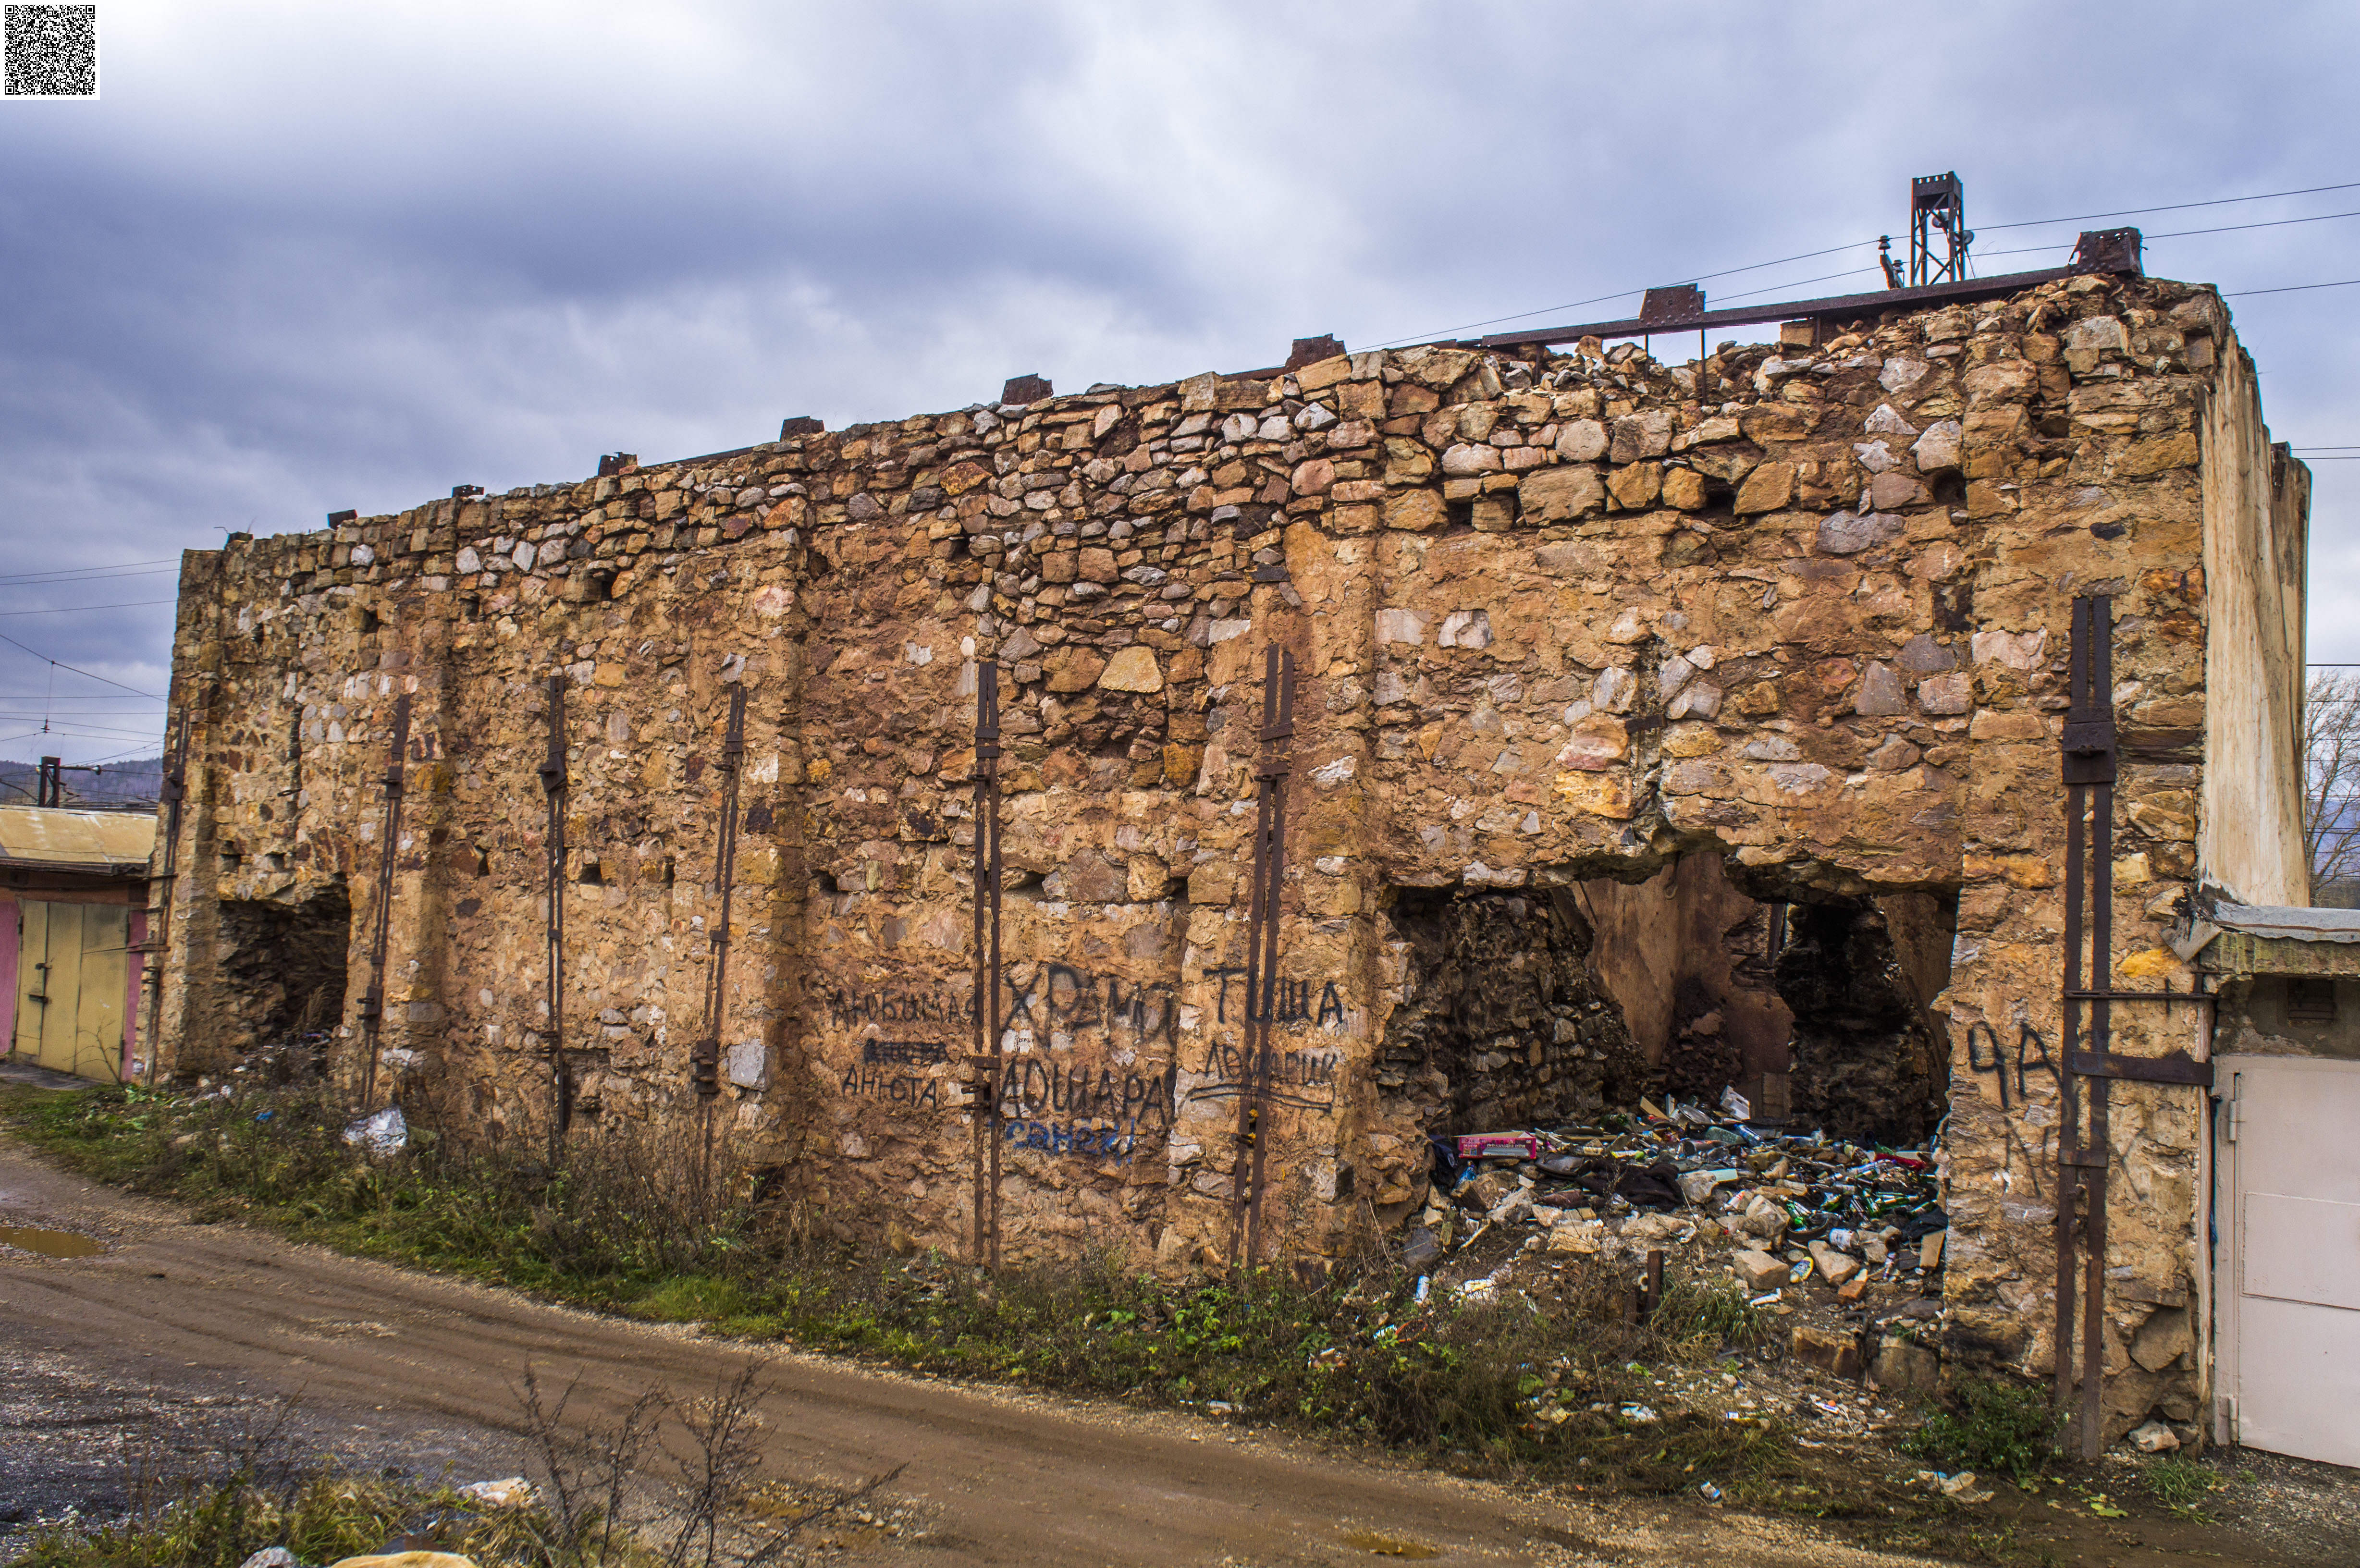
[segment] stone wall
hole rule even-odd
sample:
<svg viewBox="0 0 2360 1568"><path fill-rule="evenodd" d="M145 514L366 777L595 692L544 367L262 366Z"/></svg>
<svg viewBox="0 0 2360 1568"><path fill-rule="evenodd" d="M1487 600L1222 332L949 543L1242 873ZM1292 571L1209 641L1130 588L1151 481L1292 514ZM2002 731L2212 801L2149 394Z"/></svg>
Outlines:
<svg viewBox="0 0 2360 1568"><path fill-rule="evenodd" d="M1732 349L1679 366L1639 352L1502 358L1445 346L1335 356L1279 376L1194 379L928 416L368 518L188 557L173 695L199 716L166 1010L172 1058L190 1072L229 1051L216 911L228 900L301 907L349 888L354 931L344 1040L366 985L388 714L412 696L411 786L396 855L386 1032L396 1094L463 1135L541 1138L552 1111L544 1046L541 763L551 673L566 676L569 967L563 1029L577 1084L576 1134L686 1114L712 941L721 731L733 685L750 693L720 1123L824 1221L960 1247L970 1207L970 1132L952 1058L970 1040L971 723L978 659L1006 670L1007 1245L1018 1256L1098 1247L1176 1267L1225 1247L1240 1051L1248 846L1263 650L1293 654L1297 691L1266 1225L1287 1255L1336 1253L1423 1195L1428 1135L1476 1113L1560 1110L1601 1092L1628 1034L1580 967L1589 928L1560 890L1710 854L1749 898L1852 907L1909 892L1958 907L1949 989L1921 1001L1951 1048L1952 1290L1968 1353L2042 1365L2048 1083L2035 1067L2001 1099L1987 1040L2057 1039L2062 637L2073 593L2108 588L2122 619L2117 701L2131 728L2205 724L2208 606L2200 425L2223 365L2243 363L2217 296L2168 282L2091 278L1829 332L1822 347ZM2124 975L2155 976L2195 877L2202 738L2175 760L2130 766L2121 793ZM2192 1092L2130 1088L2115 1126L2132 1140L2113 1244L2143 1289L2183 1289L2196 1234ZM1535 942L1517 998L1454 1033L1415 1015L1437 995L1484 996L1446 960L1524 928ZM2284 599L2300 584L2265 569L2252 593Z"/></svg>

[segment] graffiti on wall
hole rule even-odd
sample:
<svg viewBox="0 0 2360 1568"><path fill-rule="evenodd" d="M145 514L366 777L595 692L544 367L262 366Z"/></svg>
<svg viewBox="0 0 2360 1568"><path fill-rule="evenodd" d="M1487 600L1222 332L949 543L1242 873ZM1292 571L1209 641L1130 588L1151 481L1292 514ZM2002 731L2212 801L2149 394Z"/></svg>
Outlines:
<svg viewBox="0 0 2360 1568"><path fill-rule="evenodd" d="M1178 999L1175 986L1097 974L1062 960L1007 965L1003 1005L1009 1046L999 1109L1007 1146L1055 1157L1120 1164L1130 1162L1144 1136L1154 1141L1169 1132L1181 1100ZM1210 1042L1184 1094L1187 1102L1234 1100L1260 1078L1270 1104L1329 1113L1338 1105L1340 1051L1265 1050L1259 1076L1241 1045ZM929 1071L953 1062L956 1047L944 1040L878 1039L860 1040L858 1060L838 1080L843 1094L910 1112L936 1112L969 1103ZM831 990L825 1004L836 1028L909 1023L973 1026L972 994L943 989L880 987ZM1270 1023L1285 1029L1334 1029L1345 1023L1346 1007L1337 982L1277 978L1267 994ZM1252 1006L1244 966L1209 968L1216 1025L1243 1025ZM1144 1051L1160 1042L1168 1049L1168 1064L1135 1067L1073 1059L1077 1047Z"/></svg>

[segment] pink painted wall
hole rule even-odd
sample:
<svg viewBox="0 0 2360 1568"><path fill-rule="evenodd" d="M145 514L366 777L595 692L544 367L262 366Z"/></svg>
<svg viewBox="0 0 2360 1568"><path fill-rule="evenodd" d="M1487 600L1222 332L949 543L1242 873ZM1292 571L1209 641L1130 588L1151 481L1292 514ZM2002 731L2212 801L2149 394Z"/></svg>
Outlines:
<svg viewBox="0 0 2360 1568"><path fill-rule="evenodd" d="M15 894L0 890L0 1056L12 1051L17 993L17 980L21 943L21 911Z"/></svg>

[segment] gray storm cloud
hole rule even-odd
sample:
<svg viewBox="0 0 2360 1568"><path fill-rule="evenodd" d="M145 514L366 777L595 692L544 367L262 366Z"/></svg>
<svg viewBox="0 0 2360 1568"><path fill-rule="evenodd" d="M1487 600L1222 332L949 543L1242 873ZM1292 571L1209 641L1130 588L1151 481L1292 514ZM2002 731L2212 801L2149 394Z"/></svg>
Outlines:
<svg viewBox="0 0 2360 1568"><path fill-rule="evenodd" d="M2287 7L2230 26L2217 7L1994 5L1947 14L1864 5L863 5L426 4L383 8L103 2L102 103L0 103L0 515L16 574L165 559L237 531L311 528L329 508L394 509L449 490L579 477L607 449L672 456L753 441L792 411L845 422L968 404L1025 370L1070 387L1270 364L1294 336L1330 331L1361 345L1873 237L1902 226L1909 175L1957 168L1989 272L2044 265L2077 225L2000 230L2003 223L2360 180L2349 136L2328 112L2357 22L2342 7ZM2301 443L2360 443L2360 405L2345 387L2360 289L2233 299L2279 434ZM23 614L169 597L170 576L0 584L0 630L48 656L160 694L169 658L168 606ZM2356 277L2354 220L2154 241L2150 270L2241 289ZM46 748L88 758L137 747L163 713L0 644L0 713L50 707ZM2339 463L2321 465L2311 657L2360 659L2360 571ZM2132 219L2152 233L2360 208L2358 191ZM1721 298L1871 265L1860 249L1709 284Z"/></svg>

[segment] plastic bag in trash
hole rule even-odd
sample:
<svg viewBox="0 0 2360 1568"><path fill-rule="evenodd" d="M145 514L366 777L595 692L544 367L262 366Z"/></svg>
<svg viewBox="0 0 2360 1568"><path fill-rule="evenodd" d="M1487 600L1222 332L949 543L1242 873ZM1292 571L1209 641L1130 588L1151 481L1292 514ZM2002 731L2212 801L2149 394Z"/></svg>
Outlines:
<svg viewBox="0 0 2360 1568"><path fill-rule="evenodd" d="M408 1129L404 1116L399 1107L389 1107L350 1123L344 1131L344 1139L348 1144L364 1146L372 1154L388 1154L404 1149L408 1140Z"/></svg>

